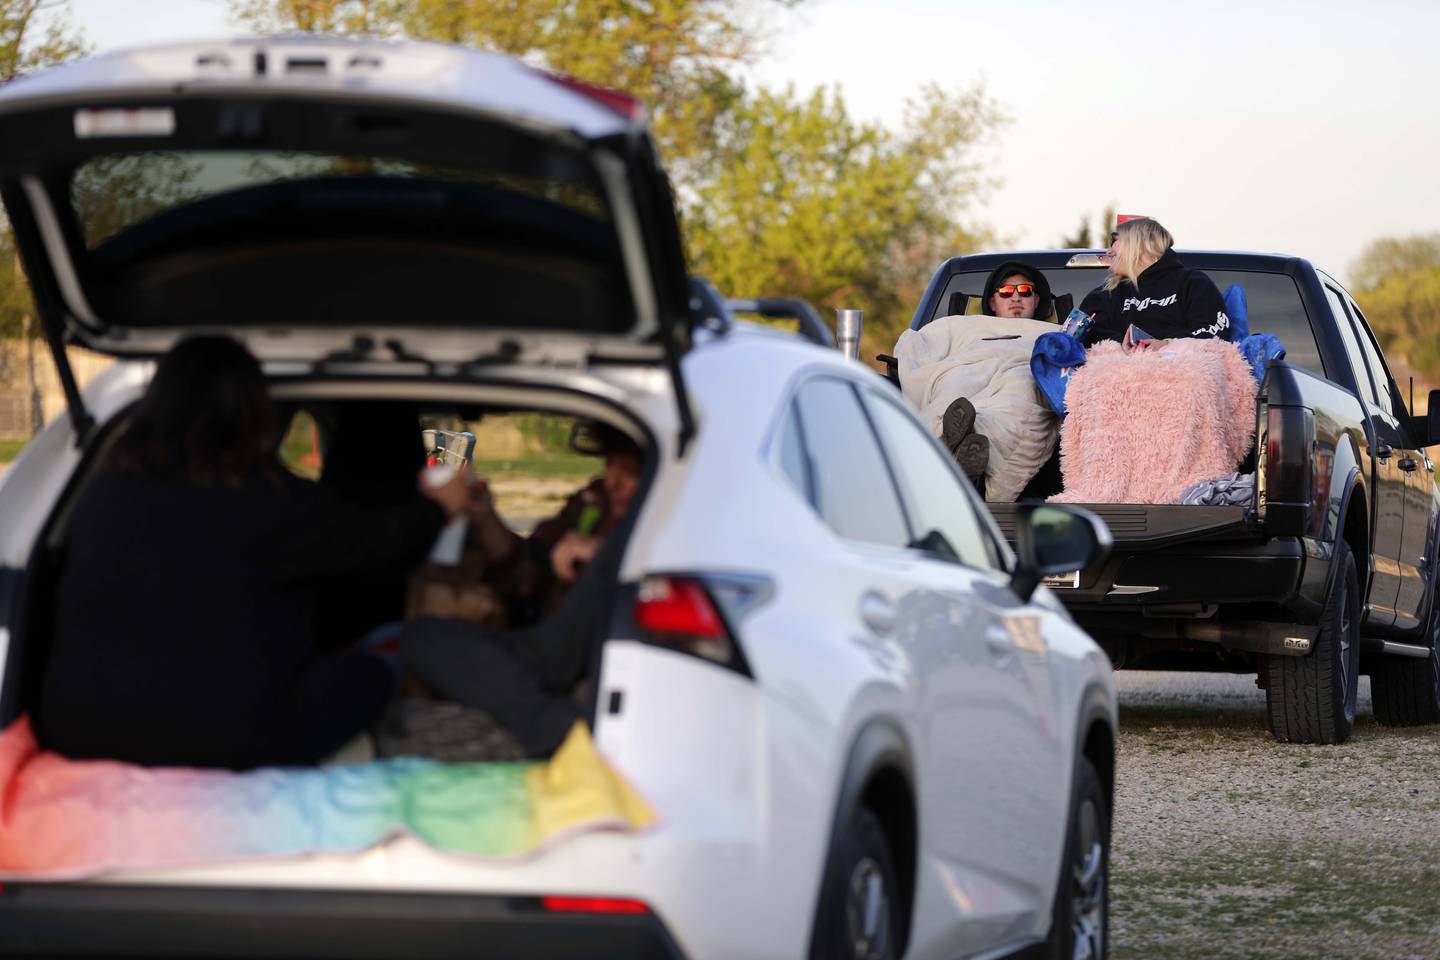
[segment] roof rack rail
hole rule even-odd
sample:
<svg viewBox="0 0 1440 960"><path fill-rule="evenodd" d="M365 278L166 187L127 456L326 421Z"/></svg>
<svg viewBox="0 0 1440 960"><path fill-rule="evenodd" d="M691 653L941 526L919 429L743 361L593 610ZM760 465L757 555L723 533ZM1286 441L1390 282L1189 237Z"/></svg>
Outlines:
<svg viewBox="0 0 1440 960"><path fill-rule="evenodd" d="M692 327L704 327L724 336L733 326L734 320L726 301L708 281L701 277L691 275L689 279L689 306L692 317Z"/></svg>
<svg viewBox="0 0 1440 960"><path fill-rule="evenodd" d="M732 313L752 313L771 319L793 319L797 322L799 335L818 345L833 349L837 346L833 333L810 303L802 298L751 298L747 299L730 299L725 302Z"/></svg>

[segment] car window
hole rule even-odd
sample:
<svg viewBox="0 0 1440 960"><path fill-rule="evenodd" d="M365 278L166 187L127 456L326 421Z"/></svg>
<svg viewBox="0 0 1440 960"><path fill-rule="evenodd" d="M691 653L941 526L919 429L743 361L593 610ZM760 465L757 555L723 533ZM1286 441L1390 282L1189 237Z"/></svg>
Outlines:
<svg viewBox="0 0 1440 960"><path fill-rule="evenodd" d="M813 468L805 448L797 411L793 405L787 408L780 448L780 462L786 476L792 485L806 501L813 505L815 500L814 491Z"/></svg>
<svg viewBox="0 0 1440 960"><path fill-rule="evenodd" d="M1358 304L1347 296L1346 303L1352 312L1359 336L1362 348L1372 364L1377 390L1382 396L1385 407L1393 414L1404 413L1406 408L1393 377L1389 370L1374 334Z"/></svg>
<svg viewBox="0 0 1440 960"><path fill-rule="evenodd" d="M1326 375L1309 317L1294 279L1286 274L1233 270L1206 270L1206 274L1214 281L1222 293L1232 284L1239 284L1246 292L1248 326L1252 334L1267 333L1275 335L1286 349L1286 362L1322 377ZM1089 292L1102 283L1106 275L1104 270L1089 268L1061 268L1042 271L1055 295L1071 294L1078 307ZM957 292L970 294L966 314L981 313L980 295L989 271L957 273L949 281L937 305L933 319L947 314L951 294Z"/></svg>
<svg viewBox="0 0 1440 960"><path fill-rule="evenodd" d="M1352 325L1341 295L1326 284L1324 290L1334 316L1336 328L1339 333L1355 376L1358 390L1367 401L1372 404L1376 403L1374 382Z"/></svg>
<svg viewBox="0 0 1440 960"><path fill-rule="evenodd" d="M867 390L864 403L874 418L875 426L894 471L916 538L912 546L936 557L978 567L999 567L999 562L983 523L977 514L978 504L965 492L964 483L944 453L911 415L889 399Z"/></svg>
<svg viewBox="0 0 1440 960"><path fill-rule="evenodd" d="M803 385L794 400L814 488L811 502L824 522L842 538L896 547L906 547L910 541L909 528L883 456L852 386L840 380L818 379Z"/></svg>

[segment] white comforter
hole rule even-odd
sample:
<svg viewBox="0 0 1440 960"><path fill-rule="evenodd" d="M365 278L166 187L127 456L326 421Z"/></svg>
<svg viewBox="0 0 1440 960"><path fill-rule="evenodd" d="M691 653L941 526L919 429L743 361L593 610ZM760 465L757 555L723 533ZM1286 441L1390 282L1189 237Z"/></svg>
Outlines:
<svg viewBox="0 0 1440 960"><path fill-rule="evenodd" d="M1059 329L1052 322L973 315L941 317L917 331L905 330L894 347L903 392L933 435L940 438L944 411L956 397L968 397L977 411L975 430L990 439L990 460L986 475L986 499L1013 502L1056 448L1059 421L1037 389L1029 365L1034 342L1039 335Z"/></svg>

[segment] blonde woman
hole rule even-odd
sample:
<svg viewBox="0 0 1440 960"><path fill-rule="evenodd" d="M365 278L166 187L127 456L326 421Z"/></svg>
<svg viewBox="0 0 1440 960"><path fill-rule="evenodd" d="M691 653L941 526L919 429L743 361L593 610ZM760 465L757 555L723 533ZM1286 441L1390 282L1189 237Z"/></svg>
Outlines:
<svg viewBox="0 0 1440 960"><path fill-rule="evenodd" d="M1232 338L1233 328L1217 286L1205 273L1185 267L1173 250L1173 237L1159 222L1145 217L1122 222L1111 236L1111 244L1107 252L1111 272L1103 284L1088 294L1080 308L1096 317L1085 337L1086 347L1108 339L1129 344L1129 332L1132 325L1155 339L1188 338Z"/></svg>

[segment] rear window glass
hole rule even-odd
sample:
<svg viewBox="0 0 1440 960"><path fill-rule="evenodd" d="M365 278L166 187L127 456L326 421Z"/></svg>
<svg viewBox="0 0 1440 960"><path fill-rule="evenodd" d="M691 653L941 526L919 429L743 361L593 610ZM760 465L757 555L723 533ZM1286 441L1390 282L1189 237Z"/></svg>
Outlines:
<svg viewBox="0 0 1440 960"><path fill-rule="evenodd" d="M71 182L71 202L88 247L93 249L120 233L176 209L204 200L280 183L308 181L333 183L366 181L381 190L386 182L445 186L471 186L543 200L596 221L608 222L607 208L595 184L525 177L370 156L347 156L299 152L192 151L112 155L93 158L76 169Z"/></svg>
<svg viewBox="0 0 1440 960"><path fill-rule="evenodd" d="M1326 376L1308 316L1295 281L1288 275L1262 272L1205 270L1222 293L1232 284L1238 284L1245 290L1249 325L1251 334L1268 333L1275 335L1285 347L1287 362L1322 377ZM1104 280L1105 271L1098 269L1054 269L1043 271L1055 295L1071 294L1077 307L1087 294ZM950 281L940 301L939 314L943 316L953 292L971 294L966 310L966 314L980 314L981 296L989 271L958 273Z"/></svg>

